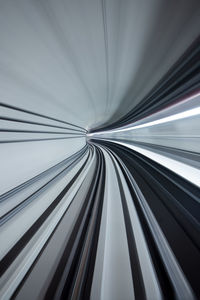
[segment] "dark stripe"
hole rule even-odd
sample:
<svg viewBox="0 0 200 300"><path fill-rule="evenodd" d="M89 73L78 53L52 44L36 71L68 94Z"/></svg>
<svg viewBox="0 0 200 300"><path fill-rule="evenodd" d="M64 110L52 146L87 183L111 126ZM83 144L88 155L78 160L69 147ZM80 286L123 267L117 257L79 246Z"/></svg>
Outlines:
<svg viewBox="0 0 200 300"><path fill-rule="evenodd" d="M0 132L4 132L17 133L34 133L55 134L74 135L81 135L82 132L84 136L85 136L84 132L83 132L76 130L68 128L68 130L73 131L73 133L71 132L61 132L57 131L59 132L51 131L41 131L29 130L7 129L0 129ZM75 130L75 134L74 132Z"/></svg>
<svg viewBox="0 0 200 300"><path fill-rule="evenodd" d="M133 199L134 203L142 228L150 253L155 270L157 274L157 277L159 281L164 299L168 300L171 299L175 299L175 296L174 291L165 267L162 259L155 242L146 219L140 206L140 204L134 191L131 183L126 173L114 151L113 155L114 155L120 166L128 186ZM133 271L133 275L134 273L134 268ZM128 167L128 163L127 165L127 169ZM130 251L132 251L131 248Z"/></svg>
<svg viewBox="0 0 200 300"><path fill-rule="evenodd" d="M26 120L13 118L5 117L1 116L0 119L1 120L12 122L22 123L27 124L37 125L49 127L55 128L66 129L68 130L70 128L56 125L54 125L43 123L37 122ZM81 131L79 132L82 132L84 134L86 133ZM70 129L73 130L75 129Z"/></svg>
<svg viewBox="0 0 200 300"><path fill-rule="evenodd" d="M29 139L13 140L0 140L0 144L11 143L17 143L26 142L41 141L57 140L63 140L77 138L84 137L84 135L81 135L77 136L68 137L60 138L54 138L38 139Z"/></svg>
<svg viewBox="0 0 200 300"><path fill-rule="evenodd" d="M129 252L130 262L131 267L132 275L134 290L135 297L136 299L145 300L146 298L145 290L144 285L139 259L137 251L136 243L133 231L129 213L123 188L119 174L112 156L110 156L112 160L115 170L117 177L120 193L122 206L123 208L124 219L126 230L127 239Z"/></svg>
<svg viewBox="0 0 200 300"><path fill-rule="evenodd" d="M0 263L0 276L2 276L10 265L11 265L15 258L16 258L32 237L37 231L52 212L62 199L71 187L80 174L84 168L88 160L88 157L87 159L79 170L76 174L63 190L60 193L53 202L45 211L35 222L29 229L18 241L10 250L4 257Z"/></svg>
<svg viewBox="0 0 200 300"><path fill-rule="evenodd" d="M198 37L179 59L153 88L146 97L139 102L135 107L124 116L116 121L115 121L110 124L108 123L100 127L94 128L89 132L96 132L100 131L109 130L130 124L169 106L180 101L186 97L188 97L192 94L197 93L200 89L200 64L199 60L200 52L200 35Z"/></svg>
<svg viewBox="0 0 200 300"><path fill-rule="evenodd" d="M0 106L14 110L22 112L33 115L48 119L62 123L78 128L86 132L85 128L84 128L80 126L75 125L71 123L58 119L52 117L37 113L33 112L29 110L24 109L16 107L16 106L9 105L4 103L0 103Z"/></svg>
<svg viewBox="0 0 200 300"><path fill-rule="evenodd" d="M104 197L105 175L105 161L101 150L99 149L100 153L100 157L101 171L98 185L96 195L96 201L98 201L97 207L95 212L92 212L95 214L94 218L95 222L93 227L92 230L92 238L90 239L90 243L88 247L88 253L87 260L85 263L84 268L85 266L84 271L82 275L78 297L80 300L83 299L90 299L90 296L93 278L97 250L101 220L103 204Z"/></svg>
<svg viewBox="0 0 200 300"><path fill-rule="evenodd" d="M78 261L84 241L84 237L86 233L88 218L89 216L88 211L90 211L92 198L96 184L97 179L96 174L99 168L99 163L97 159L96 169L96 173L94 170L94 185L91 184L88 191L85 201L83 203L81 210L69 239L65 248L62 256L47 291L45 297L46 300L51 298L51 299L55 297L56 291L60 294L68 294L74 277L76 273L76 269L78 264ZM65 280L64 285L59 283L64 275Z"/></svg>

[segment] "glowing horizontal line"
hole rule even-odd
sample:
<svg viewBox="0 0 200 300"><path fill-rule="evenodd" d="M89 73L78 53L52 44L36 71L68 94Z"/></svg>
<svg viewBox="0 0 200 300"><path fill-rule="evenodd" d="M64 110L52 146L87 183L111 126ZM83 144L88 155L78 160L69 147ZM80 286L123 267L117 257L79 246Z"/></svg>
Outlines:
<svg viewBox="0 0 200 300"><path fill-rule="evenodd" d="M138 129L142 128L149 127L162 124L169 122L186 118L198 115L200 115L200 107L196 107L198 108L191 109L187 111L183 112L170 116L157 120L153 121L143 124L127 128L123 129L119 129L118 131L115 132L120 132L125 131Z"/></svg>
<svg viewBox="0 0 200 300"><path fill-rule="evenodd" d="M187 118L195 116L200 115L200 107L197 107L178 113L153 121L152 121L142 124L126 128L117 129L108 131L104 131L87 135L91 137L95 135L108 134L116 133L128 131L139 129L149 127L166 123L170 122ZM199 96L200 96L200 93L198 93L186 99L187 101L195 98Z"/></svg>

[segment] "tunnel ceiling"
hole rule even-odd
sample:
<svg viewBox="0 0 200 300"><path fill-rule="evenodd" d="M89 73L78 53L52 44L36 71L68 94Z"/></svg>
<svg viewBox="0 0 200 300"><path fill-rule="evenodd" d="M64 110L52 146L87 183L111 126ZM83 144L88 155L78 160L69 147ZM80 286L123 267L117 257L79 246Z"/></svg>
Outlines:
<svg viewBox="0 0 200 300"><path fill-rule="evenodd" d="M8 0L0 2L0 25L1 47L0 53L1 79L1 96L2 102L37 112L39 107L40 113L81 126L87 129L100 128L113 124L140 105L156 85L164 76L198 36L200 24L200 2L195 0L185 1L136 0L100 1L95 0L85 1L12 1Z"/></svg>

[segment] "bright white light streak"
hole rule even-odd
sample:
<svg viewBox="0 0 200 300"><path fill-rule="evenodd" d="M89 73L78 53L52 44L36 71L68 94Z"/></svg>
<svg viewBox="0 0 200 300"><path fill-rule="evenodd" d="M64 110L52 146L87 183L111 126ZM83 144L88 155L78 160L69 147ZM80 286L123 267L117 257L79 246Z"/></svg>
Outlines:
<svg viewBox="0 0 200 300"><path fill-rule="evenodd" d="M171 116L165 117L161 119L153 121L139 125L123 129L120 129L116 132L120 132L125 131L138 129L152 126L157 125L163 124L169 122L186 118L194 116L200 115L200 107L196 107L198 108L191 109L187 111L182 112Z"/></svg>
<svg viewBox="0 0 200 300"><path fill-rule="evenodd" d="M156 120L145 123L139 125L118 129L107 131L97 132L99 133L88 134L88 137L91 137L97 135L106 134L110 134L114 133L123 132L131 130L141 129L142 128L149 127L166 123L178 120L195 116L200 115L200 106L198 107L197 107L172 115ZM185 103L200 96L200 93L198 93L188 98L183 101ZM171 106L170 109L172 108Z"/></svg>

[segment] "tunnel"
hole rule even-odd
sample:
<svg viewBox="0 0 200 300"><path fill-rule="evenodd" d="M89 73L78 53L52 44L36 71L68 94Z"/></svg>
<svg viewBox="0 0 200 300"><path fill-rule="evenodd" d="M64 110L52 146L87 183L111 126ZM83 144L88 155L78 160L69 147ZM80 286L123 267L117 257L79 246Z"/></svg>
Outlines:
<svg viewBox="0 0 200 300"><path fill-rule="evenodd" d="M35 300L189 300L200 299L200 4L199 0L0 0L0 275L0 299Z"/></svg>

